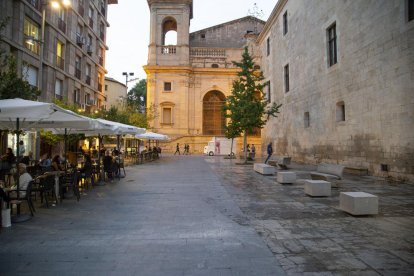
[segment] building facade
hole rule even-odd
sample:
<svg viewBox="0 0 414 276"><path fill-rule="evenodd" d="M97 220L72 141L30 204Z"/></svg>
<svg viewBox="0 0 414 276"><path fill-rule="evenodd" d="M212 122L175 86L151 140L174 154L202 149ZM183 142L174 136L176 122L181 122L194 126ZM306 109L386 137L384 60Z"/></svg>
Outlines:
<svg viewBox="0 0 414 276"><path fill-rule="evenodd" d="M262 52L261 67L270 85L268 93L273 101L283 104L280 116L269 121L262 133L262 143L273 142L276 154L290 155L296 161L310 163L328 162L342 164L347 166L368 168L370 174L394 177L398 179L414 181L414 20L412 0L316 1L294 0L279 0L257 41L257 46Z"/></svg>
<svg viewBox="0 0 414 276"><path fill-rule="evenodd" d="M107 21L107 14L108 4L116 4L118 0L71 0L69 6L60 5L56 10L50 0L2 0L0 4L0 18L3 19L10 15L10 20L5 30L3 48L16 57L19 73L28 80L31 85L38 86L42 92L39 100L49 102L55 99L66 100L71 104L76 104L82 109L89 112L106 107L106 98L104 89L105 61L105 51L109 49L106 44L106 28L110 26Z"/></svg>
<svg viewBox="0 0 414 276"><path fill-rule="evenodd" d="M150 40L148 58L148 63L144 68L147 74L147 107L154 107L157 113L152 126L154 131L166 134L173 138L186 137L190 139L200 136L210 137L215 136L223 136L225 119L221 111L226 96L230 95L233 81L236 77L238 69L233 66L232 61L240 60L243 49L247 41L246 34L261 30L265 22L250 16L215 26L192 33L189 32L190 22L192 18L193 0L148 0L150 11ZM176 43L168 43L167 37L171 33L176 34Z"/></svg>
<svg viewBox="0 0 414 276"><path fill-rule="evenodd" d="M105 92L107 99L107 100L106 104L108 109L113 106L119 109L123 109L125 107L127 99L127 87L125 84L118 81L112 78L106 77L105 78Z"/></svg>

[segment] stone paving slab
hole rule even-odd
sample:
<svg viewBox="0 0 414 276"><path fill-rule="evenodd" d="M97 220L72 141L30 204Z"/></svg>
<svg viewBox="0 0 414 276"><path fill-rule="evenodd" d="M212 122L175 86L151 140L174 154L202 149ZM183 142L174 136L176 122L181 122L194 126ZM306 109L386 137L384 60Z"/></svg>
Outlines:
<svg viewBox="0 0 414 276"><path fill-rule="evenodd" d="M243 212L245 224L254 226L256 230L263 238L288 275L414 275L414 184L392 183L377 177L347 175L340 181L337 189L333 188L331 198L311 198L304 195L302 179L310 179L309 172L315 169L311 166L291 164L290 171L296 171L299 180L290 186L275 185L275 177L262 176L253 172L252 166L238 166L233 162L215 157L206 157L210 165L217 173L226 189L236 201ZM355 217L339 210L339 193L344 191L363 191L379 196L379 215Z"/></svg>
<svg viewBox="0 0 414 276"><path fill-rule="evenodd" d="M154 162L126 168L126 178L86 192L79 202L69 199L53 208L38 208L35 217L30 221L13 226L0 232L0 274L11 275L218 275L285 275L279 263L258 233L244 220L244 215L231 196L224 188L216 174L201 156L168 156Z"/></svg>

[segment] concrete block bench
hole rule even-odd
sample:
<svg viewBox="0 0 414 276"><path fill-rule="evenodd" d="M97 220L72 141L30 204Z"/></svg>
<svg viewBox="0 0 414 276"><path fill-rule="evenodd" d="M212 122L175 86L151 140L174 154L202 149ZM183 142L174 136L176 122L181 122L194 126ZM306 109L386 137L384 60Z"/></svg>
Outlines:
<svg viewBox="0 0 414 276"><path fill-rule="evenodd" d="M278 172L277 175L277 182L281 184L287 184L294 183L296 180L296 173L294 172Z"/></svg>
<svg viewBox="0 0 414 276"><path fill-rule="evenodd" d="M275 172L275 168L269 165L262 163L254 163L254 170L259 173L265 175L273 175Z"/></svg>
<svg viewBox="0 0 414 276"><path fill-rule="evenodd" d="M324 180L332 183L332 181L334 185L331 186L337 187L336 186L335 182L341 179L343 175L343 172L345 167L341 165L333 164L322 163L318 165L317 170L318 171L313 171L310 173L312 180Z"/></svg>
<svg viewBox="0 0 414 276"><path fill-rule="evenodd" d="M312 196L331 196L331 183L323 180L305 180L304 183L304 188L305 194Z"/></svg>
<svg viewBox="0 0 414 276"><path fill-rule="evenodd" d="M291 161L291 157L285 156L272 156L267 162L269 165L276 166L282 169L287 169L287 165L290 165Z"/></svg>
<svg viewBox="0 0 414 276"><path fill-rule="evenodd" d="M378 214L378 197L374 195L368 193L362 192L340 192L340 209L344 211L353 215L373 215Z"/></svg>

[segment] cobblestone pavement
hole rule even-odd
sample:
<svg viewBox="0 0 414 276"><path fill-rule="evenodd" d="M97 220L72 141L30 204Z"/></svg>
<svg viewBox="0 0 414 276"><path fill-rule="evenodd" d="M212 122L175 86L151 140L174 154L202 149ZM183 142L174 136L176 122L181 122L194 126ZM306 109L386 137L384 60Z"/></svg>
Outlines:
<svg viewBox="0 0 414 276"><path fill-rule="evenodd" d="M226 160L219 157L206 157L206 160L217 174L227 190L243 212L243 216L236 219L240 224L253 226L262 237L288 275L414 275L414 185L388 182L380 178L364 176L345 175L338 188L332 188L332 197L309 197L304 194L303 180L291 185L277 184L275 176L264 176L254 172L252 166L235 165L235 161ZM339 209L339 193L345 191L363 191L379 196L379 214L374 216L352 216ZM309 171L315 167L293 164L289 170L297 172L298 179L310 179Z"/></svg>

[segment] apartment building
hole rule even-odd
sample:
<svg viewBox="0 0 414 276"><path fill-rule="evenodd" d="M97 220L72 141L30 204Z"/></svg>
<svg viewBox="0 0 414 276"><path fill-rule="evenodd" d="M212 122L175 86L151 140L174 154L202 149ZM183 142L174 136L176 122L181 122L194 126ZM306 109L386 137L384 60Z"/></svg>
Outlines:
<svg viewBox="0 0 414 276"><path fill-rule="evenodd" d="M109 25L107 18L108 4L117 4L118 0L60 0L56 1L44 0L1 0L0 5L0 21L8 17L11 18L3 33L4 42L2 48L16 57L18 70L21 75L28 80L30 84L38 86L42 92L39 100L51 102L55 99L66 100L71 104L75 104L86 111L92 111L106 108L106 98L104 89L105 63L105 53L108 48L106 44L106 30Z"/></svg>

